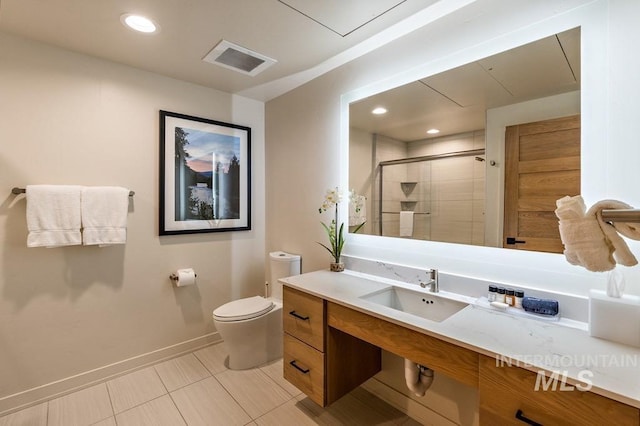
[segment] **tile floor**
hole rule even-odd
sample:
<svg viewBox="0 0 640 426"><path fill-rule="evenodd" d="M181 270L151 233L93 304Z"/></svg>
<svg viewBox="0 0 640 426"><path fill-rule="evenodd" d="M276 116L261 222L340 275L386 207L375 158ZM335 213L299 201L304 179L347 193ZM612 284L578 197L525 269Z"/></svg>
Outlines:
<svg viewBox="0 0 640 426"><path fill-rule="evenodd" d="M328 408L322 409L282 378L282 359L250 370L234 371L225 368L226 351L223 344L216 344L174 359L169 360L0 418L0 426L109 426L250 425L254 426L313 425L395 425L412 426L418 423L363 389L358 388Z"/></svg>

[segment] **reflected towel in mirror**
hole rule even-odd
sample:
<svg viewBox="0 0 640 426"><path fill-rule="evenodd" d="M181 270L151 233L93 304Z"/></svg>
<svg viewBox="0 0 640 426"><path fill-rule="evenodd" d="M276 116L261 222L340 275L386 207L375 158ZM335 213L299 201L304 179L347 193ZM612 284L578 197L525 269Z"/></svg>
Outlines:
<svg viewBox="0 0 640 426"><path fill-rule="evenodd" d="M399 232L400 237L412 237L413 233L414 219L414 211L400 211L399 228L400 226Z"/></svg>

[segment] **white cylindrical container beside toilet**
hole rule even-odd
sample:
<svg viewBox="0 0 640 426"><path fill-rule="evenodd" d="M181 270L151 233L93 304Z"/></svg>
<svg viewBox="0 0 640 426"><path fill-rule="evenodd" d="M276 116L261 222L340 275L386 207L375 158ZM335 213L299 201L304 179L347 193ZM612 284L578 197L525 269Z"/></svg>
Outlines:
<svg viewBox="0 0 640 426"><path fill-rule="evenodd" d="M270 264L270 280L271 296L267 298L256 296L237 300L224 304L213 311L214 323L224 342L229 354L228 368L236 370L252 368L278 358L282 357L282 339L283 335L282 324L282 285L278 279L300 274L300 256L278 251L269 254Z"/></svg>

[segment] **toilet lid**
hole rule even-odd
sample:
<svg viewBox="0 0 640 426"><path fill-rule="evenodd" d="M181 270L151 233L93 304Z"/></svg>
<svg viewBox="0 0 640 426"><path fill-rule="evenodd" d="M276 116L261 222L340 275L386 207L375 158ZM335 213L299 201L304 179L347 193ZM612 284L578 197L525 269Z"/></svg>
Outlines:
<svg viewBox="0 0 640 426"><path fill-rule="evenodd" d="M219 321L236 321L245 320L257 317L266 313L273 309L274 305L272 301L260 296L255 296L230 302L219 307L213 311L213 317Z"/></svg>

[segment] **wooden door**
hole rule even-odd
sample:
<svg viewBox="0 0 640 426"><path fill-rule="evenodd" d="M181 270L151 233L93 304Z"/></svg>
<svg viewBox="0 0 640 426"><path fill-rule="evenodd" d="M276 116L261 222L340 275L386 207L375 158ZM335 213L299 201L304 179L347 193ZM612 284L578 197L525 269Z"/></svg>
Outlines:
<svg viewBox="0 0 640 426"><path fill-rule="evenodd" d="M559 233L558 220L554 212L556 208L556 200L565 196L580 195L580 115L506 127L505 140L505 193L503 247L524 250L563 253L563 247Z"/></svg>

